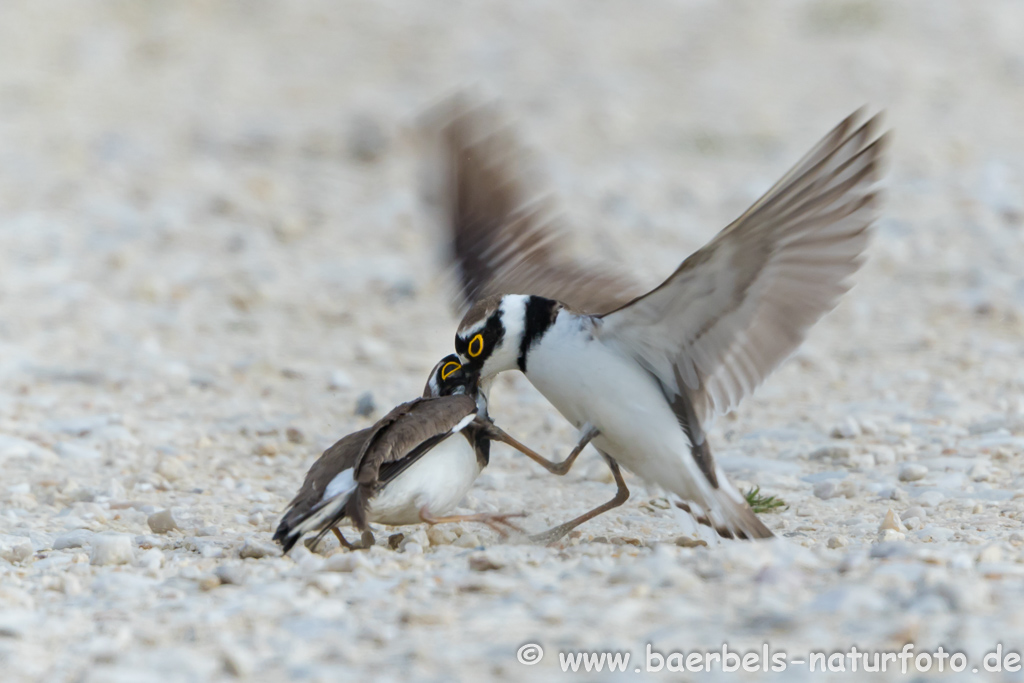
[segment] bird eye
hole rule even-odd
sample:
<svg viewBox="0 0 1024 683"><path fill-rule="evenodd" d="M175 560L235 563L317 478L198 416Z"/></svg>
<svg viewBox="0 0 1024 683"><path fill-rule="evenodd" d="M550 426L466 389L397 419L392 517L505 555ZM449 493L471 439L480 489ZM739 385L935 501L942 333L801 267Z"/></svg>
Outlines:
<svg viewBox="0 0 1024 683"><path fill-rule="evenodd" d="M471 340L468 346L467 351L468 355L473 358L480 356L484 348L484 342L482 334L477 333Z"/></svg>
<svg viewBox="0 0 1024 683"><path fill-rule="evenodd" d="M450 361L441 368L440 375L442 381L447 380L450 376L462 368L458 362Z"/></svg>

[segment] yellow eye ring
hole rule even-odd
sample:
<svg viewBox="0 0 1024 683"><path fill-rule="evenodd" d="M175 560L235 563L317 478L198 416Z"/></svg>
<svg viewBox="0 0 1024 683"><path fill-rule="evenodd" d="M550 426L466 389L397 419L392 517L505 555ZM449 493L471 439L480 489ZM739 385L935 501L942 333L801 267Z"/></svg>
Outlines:
<svg viewBox="0 0 1024 683"><path fill-rule="evenodd" d="M480 356L484 348L484 342L482 334L477 333L471 340L468 345L467 350L468 355L473 358Z"/></svg>
<svg viewBox="0 0 1024 683"><path fill-rule="evenodd" d="M443 366L441 370L440 375L442 381L447 380L450 376L462 368L458 362L450 361Z"/></svg>

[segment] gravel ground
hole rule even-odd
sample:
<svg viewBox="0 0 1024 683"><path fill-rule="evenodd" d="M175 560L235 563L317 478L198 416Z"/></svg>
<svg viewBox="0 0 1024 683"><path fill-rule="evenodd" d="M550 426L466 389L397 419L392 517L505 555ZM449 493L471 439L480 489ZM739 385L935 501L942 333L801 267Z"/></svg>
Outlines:
<svg viewBox="0 0 1024 683"><path fill-rule="evenodd" d="M646 664L644 651L762 650L789 654L862 650L964 651L966 678L1000 642L1005 652L1024 650L1024 369L1024 132L1024 5L1013 2L808 2L498 3L43 2L9 0L0 5L0 670L4 681L421 680L562 679L557 652L616 650L634 655L624 679ZM746 206L842 117L864 102L885 110L896 133L885 214L857 285L789 363L711 433L711 445L737 484L783 498L787 507L762 517L780 539L764 543L716 542L632 479L631 502L581 528L579 535L552 549L471 526L405 530L408 540L349 555L330 544L283 559L269 541L277 517L322 448L418 393L433 362L449 351L456 323L438 264L437 233L419 204L413 121L422 108L464 83L499 96L545 161L581 254L617 258L654 283ZM529 512L523 526L537 531L608 498L613 490L595 453L562 480L499 447L464 508ZM564 456L574 432L519 375L497 383L491 409L501 425L538 449ZM525 643L542 644L547 656L528 669L516 656ZM779 680L827 679L793 663ZM367 418L354 414L365 391L376 406ZM753 678L717 669L700 680Z"/></svg>

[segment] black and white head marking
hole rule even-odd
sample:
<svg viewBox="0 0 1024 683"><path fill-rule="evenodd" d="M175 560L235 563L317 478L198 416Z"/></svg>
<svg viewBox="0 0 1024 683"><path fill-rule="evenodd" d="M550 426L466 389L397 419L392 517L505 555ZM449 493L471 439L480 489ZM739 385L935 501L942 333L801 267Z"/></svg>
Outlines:
<svg viewBox="0 0 1024 683"><path fill-rule="evenodd" d="M424 398L434 398L445 396L469 393L470 387L474 381L464 369L456 354L449 354L436 364L431 372L422 394Z"/></svg>
<svg viewBox="0 0 1024 683"><path fill-rule="evenodd" d="M531 347L537 342L554 322L562 305L553 300L537 296L530 296L526 303L524 332L521 338L517 363L520 370L525 374L527 367L527 355Z"/></svg>

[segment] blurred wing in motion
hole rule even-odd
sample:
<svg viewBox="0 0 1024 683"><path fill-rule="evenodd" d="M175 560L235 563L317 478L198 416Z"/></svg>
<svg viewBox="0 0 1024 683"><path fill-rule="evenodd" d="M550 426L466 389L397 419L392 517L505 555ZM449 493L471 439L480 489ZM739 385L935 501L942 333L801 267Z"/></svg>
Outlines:
<svg viewBox="0 0 1024 683"><path fill-rule="evenodd" d="M427 126L439 147L435 163L430 166L430 181L440 181L441 220L449 232L450 248L449 257L459 276L460 304L464 310L477 300L496 294L532 294L558 300L579 311L594 314L614 310L643 292L636 284L603 265L584 266L565 257L565 239L555 220L552 200L538 186L527 151L518 143L511 128L500 119L494 107L474 102L466 94L449 99L430 113Z"/></svg>
<svg viewBox="0 0 1024 683"><path fill-rule="evenodd" d="M689 258L660 286L601 319L598 335L637 359L659 378L671 402L686 392L699 423L706 427L714 416L730 411L803 341L809 327L836 304L837 298L851 287L847 279L859 268L880 200L876 189L889 134L879 135L880 115L859 126L860 110L842 122L745 213Z"/></svg>

